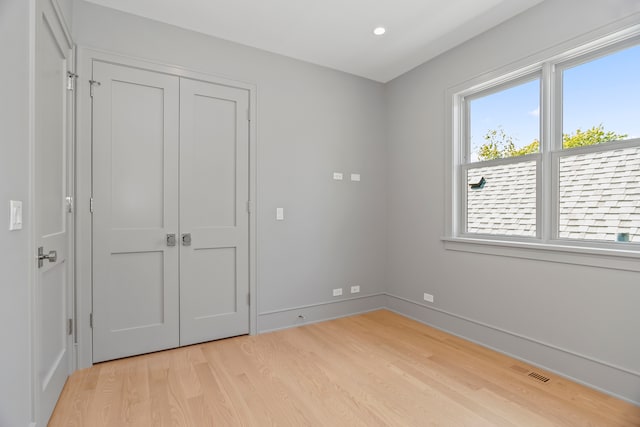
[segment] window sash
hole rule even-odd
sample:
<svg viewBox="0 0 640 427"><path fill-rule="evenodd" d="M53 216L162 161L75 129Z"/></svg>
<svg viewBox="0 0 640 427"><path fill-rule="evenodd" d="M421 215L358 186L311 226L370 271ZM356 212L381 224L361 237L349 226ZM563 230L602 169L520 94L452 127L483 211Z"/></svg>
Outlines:
<svg viewBox="0 0 640 427"><path fill-rule="evenodd" d="M635 35L625 37L622 33L619 40L615 37L602 39L601 41L584 46L567 53L553 60L546 61L552 69L552 75L550 81L554 85L549 95L555 113L553 127L551 130L553 133L553 150L563 150L563 135L565 132L563 121L563 98L564 92L563 88L564 72L569 69L583 65L608 55L616 53L635 46L640 46L640 28L635 33ZM568 148L568 150L578 149L577 148Z"/></svg>
<svg viewBox="0 0 640 427"><path fill-rule="evenodd" d="M484 85L476 87L465 94L461 94L461 99L463 107L462 115L461 138L464 143L460 153L462 157L461 163L466 164L478 163L483 161L473 162L470 160L472 151L470 125L471 115L470 106L472 101L478 99L498 93L535 80L540 80L540 99L539 103L542 117L542 105L543 99L542 95L543 89L543 74L541 66L537 65L523 70L508 78L503 78L496 81L488 82ZM542 126L540 126L539 137L542 138ZM540 152L542 148L540 144Z"/></svg>
<svg viewBox="0 0 640 427"><path fill-rule="evenodd" d="M521 241L523 240L536 241L540 240L542 236L542 219L541 215L542 199L541 185L542 175L542 157L541 153L535 153L522 156L505 158L471 163L463 165L459 168L459 175L458 179L460 186L458 190L460 199L460 211L458 227L460 237L479 237L496 238ZM506 166L523 163L530 163L535 161L536 177L536 206L535 210L536 220L536 231L535 236L511 235L500 233L480 233L468 231L468 173L473 170L488 167Z"/></svg>
<svg viewBox="0 0 640 427"><path fill-rule="evenodd" d="M587 146L558 150L551 153L551 158L552 170L554 181L552 196L553 216L551 227L553 235L552 240L558 243L592 247L615 248L620 248L620 243L593 239L576 239L564 237L560 237L560 227L561 199L560 192L561 188L560 175L560 162L562 158L571 157L580 155L610 152L623 149L636 148L640 148L640 138L609 142ZM640 250L640 243L636 242L624 242L625 249Z"/></svg>

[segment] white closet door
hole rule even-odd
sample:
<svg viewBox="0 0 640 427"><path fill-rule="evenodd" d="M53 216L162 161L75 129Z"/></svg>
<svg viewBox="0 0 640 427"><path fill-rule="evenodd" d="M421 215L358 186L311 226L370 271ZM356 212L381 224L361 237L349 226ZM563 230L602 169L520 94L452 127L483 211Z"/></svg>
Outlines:
<svg viewBox="0 0 640 427"><path fill-rule="evenodd" d="M94 362L171 348L179 345L179 319L178 246L170 246L166 235L178 233L178 173L179 79L174 76L94 61L92 78L100 84L93 84L93 195L94 199L93 278Z"/></svg>
<svg viewBox="0 0 640 427"><path fill-rule="evenodd" d="M65 198L70 195L69 186L71 179L69 172L72 148L71 141L67 133L71 99L66 87L71 52L64 38L63 31L49 2L38 1L36 12L35 102L36 108L34 158L35 156L34 205L35 241L40 255L33 254L33 263L38 262L38 268L34 278L35 306L34 316L36 336L35 351L35 386L36 418L38 425L46 425L67 378L70 368L72 337L67 321L72 318L71 291L72 281L69 263L71 215L68 211ZM13 369L8 365L2 369ZM5 340L5 345L12 345Z"/></svg>
<svg viewBox="0 0 640 427"><path fill-rule="evenodd" d="M248 295L248 219L247 205L249 190L248 175L249 153L248 91L184 78L180 82L180 220L181 242L180 297L180 344L184 345L249 333ZM190 246L185 240L191 235Z"/></svg>

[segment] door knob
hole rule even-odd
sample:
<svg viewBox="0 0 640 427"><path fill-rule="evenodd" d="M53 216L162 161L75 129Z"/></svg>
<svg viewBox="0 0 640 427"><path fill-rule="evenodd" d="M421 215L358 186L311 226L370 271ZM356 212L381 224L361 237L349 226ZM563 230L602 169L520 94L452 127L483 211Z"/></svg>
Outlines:
<svg viewBox="0 0 640 427"><path fill-rule="evenodd" d="M39 246L38 251L38 268L42 268L44 264L44 260L48 260L51 263L55 263L57 260L57 253L55 250L49 251L49 253L45 255L44 252L44 248Z"/></svg>
<svg viewBox="0 0 640 427"><path fill-rule="evenodd" d="M191 234L189 233L186 233L182 234L182 242L183 246L190 246L191 244Z"/></svg>
<svg viewBox="0 0 640 427"><path fill-rule="evenodd" d="M176 234L167 234L166 237L166 243L168 247L176 246Z"/></svg>

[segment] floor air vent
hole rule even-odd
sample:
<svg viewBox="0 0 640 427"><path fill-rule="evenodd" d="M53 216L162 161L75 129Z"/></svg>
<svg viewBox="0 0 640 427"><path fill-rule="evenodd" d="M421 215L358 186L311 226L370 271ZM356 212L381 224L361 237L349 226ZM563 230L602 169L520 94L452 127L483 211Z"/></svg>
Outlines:
<svg viewBox="0 0 640 427"><path fill-rule="evenodd" d="M540 381L545 382L545 383L549 381L551 379L535 372L531 372L528 376Z"/></svg>

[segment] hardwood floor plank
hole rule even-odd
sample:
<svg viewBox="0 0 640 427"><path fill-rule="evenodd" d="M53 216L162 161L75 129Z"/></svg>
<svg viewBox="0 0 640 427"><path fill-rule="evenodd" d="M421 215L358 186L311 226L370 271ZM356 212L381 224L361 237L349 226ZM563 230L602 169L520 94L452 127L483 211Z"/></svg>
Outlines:
<svg viewBox="0 0 640 427"><path fill-rule="evenodd" d="M53 427L154 426L429 426L640 426L640 408L509 357L385 310L254 336L245 336L99 364L73 374L68 381L50 423ZM545 383L527 376L534 371L551 379Z"/></svg>

